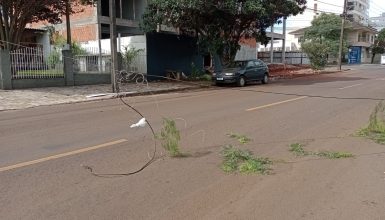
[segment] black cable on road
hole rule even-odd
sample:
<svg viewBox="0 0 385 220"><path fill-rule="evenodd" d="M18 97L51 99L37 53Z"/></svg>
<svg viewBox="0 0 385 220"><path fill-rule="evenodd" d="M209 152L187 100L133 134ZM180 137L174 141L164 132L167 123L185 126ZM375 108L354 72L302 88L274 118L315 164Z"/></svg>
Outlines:
<svg viewBox="0 0 385 220"><path fill-rule="evenodd" d="M155 161L156 152L157 152L156 134L150 122L149 122L146 117L146 121L152 133L154 140L154 148L152 156L149 161L145 163L142 167L137 170L125 173L99 173L95 172L93 168L89 166L83 165L84 168L88 170L93 175L99 177L111 177L128 176L136 174L142 171ZM123 100L122 96L119 96L120 101L125 105L134 111L143 118L145 118L143 114L141 113L135 108Z"/></svg>

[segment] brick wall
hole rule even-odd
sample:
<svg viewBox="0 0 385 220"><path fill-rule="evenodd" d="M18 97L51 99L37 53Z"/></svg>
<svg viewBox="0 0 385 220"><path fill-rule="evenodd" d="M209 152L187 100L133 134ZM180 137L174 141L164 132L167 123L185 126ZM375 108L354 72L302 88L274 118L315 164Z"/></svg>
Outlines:
<svg viewBox="0 0 385 220"><path fill-rule="evenodd" d="M241 38L240 43L242 45L246 45L250 47L255 48L257 47L257 43L255 39L254 38L250 38L246 39L245 38Z"/></svg>
<svg viewBox="0 0 385 220"><path fill-rule="evenodd" d="M71 32L73 41L80 42L90 41L98 39L97 24L89 21L96 15L96 7L92 6L73 6L73 10L79 13L72 14L70 18L71 20ZM65 37L66 37L66 29L65 16L62 17L63 23L55 26L55 29ZM46 26L51 25L46 21L42 21L27 25L27 27L36 28L42 28Z"/></svg>
<svg viewBox="0 0 385 220"><path fill-rule="evenodd" d="M75 12L76 11L79 11L79 13L72 14L71 16L71 20L76 22L77 21L88 18L93 17L96 13L96 7L92 6L78 6L73 8Z"/></svg>
<svg viewBox="0 0 385 220"><path fill-rule="evenodd" d="M88 24L90 25L76 26L71 26L71 34L73 41L79 42L83 42L96 40L98 39L97 24ZM64 29L59 32L64 36L66 36L66 29Z"/></svg>

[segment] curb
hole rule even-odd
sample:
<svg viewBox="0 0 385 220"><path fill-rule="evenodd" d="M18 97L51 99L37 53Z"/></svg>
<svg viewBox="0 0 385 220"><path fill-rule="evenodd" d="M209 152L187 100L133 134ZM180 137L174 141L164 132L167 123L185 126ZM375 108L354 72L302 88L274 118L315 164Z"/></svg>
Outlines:
<svg viewBox="0 0 385 220"><path fill-rule="evenodd" d="M169 93L173 92L188 91L197 90L206 88L208 89L212 89L212 87L210 86L192 86L190 87L176 88L172 89L158 90L154 91L136 92L127 92L115 93L111 98L130 97L141 96L152 95Z"/></svg>
<svg viewBox="0 0 385 220"><path fill-rule="evenodd" d="M203 86L195 86L179 88L152 91L138 92L128 92L112 93L108 93L101 95L96 98L82 101L78 101L81 102L87 102L105 100L119 98L130 97L143 96L161 94L165 94L167 93L178 92L193 91L201 89L215 90L215 88L211 86L205 86L201 85Z"/></svg>
<svg viewBox="0 0 385 220"><path fill-rule="evenodd" d="M332 71L325 71L317 73L317 72L312 73L308 74L290 74L280 75L272 76L271 78L272 80L287 79L292 79L302 77L311 76L327 74L340 73L349 71L352 69L344 69L340 71L336 70Z"/></svg>

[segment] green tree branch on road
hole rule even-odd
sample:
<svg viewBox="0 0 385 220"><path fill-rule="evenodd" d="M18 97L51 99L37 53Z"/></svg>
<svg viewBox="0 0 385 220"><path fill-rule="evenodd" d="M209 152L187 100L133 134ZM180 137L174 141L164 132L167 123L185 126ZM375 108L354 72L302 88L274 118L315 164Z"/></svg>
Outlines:
<svg viewBox="0 0 385 220"><path fill-rule="evenodd" d="M142 29L147 32L153 32L158 30L163 25L176 28L180 33L192 36L196 36L198 40L198 44L202 51L208 52L212 55L219 55L223 64L225 65L232 62L239 48L239 42L242 37L247 38L254 38L265 44L268 42L265 30L270 26L278 22L281 18L302 13L306 7L306 0L278 0L274 1L256 0L157 0L153 0L149 4L143 16Z"/></svg>

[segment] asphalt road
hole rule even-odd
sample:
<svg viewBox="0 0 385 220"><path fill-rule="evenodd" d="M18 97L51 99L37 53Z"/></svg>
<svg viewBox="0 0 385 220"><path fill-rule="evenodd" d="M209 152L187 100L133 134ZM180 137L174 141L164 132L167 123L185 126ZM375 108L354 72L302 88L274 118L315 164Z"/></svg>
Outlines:
<svg viewBox="0 0 385 220"><path fill-rule="evenodd" d="M367 124L371 112L379 101L385 98L385 66L362 66L346 72L276 81L267 85L255 84L243 88L233 87L222 87L214 90L125 98L126 102L133 106L144 115L156 132L160 131L163 117L174 119L181 132L181 148L191 156L183 158L169 158L158 142L156 161L136 175L110 178L95 177L81 166L86 165L101 173L123 173L137 170L149 160L154 148L152 136L149 127L133 129L128 127L139 120L140 116L117 99L83 103L39 107L30 109L0 112L0 219L350 219L385 219L385 147L368 140L352 135ZM240 146L261 157L268 157L274 161L271 175L254 175L226 174L220 168L222 147L228 144L238 145L235 141L226 136L230 133L242 134L252 139L250 143ZM288 149L291 143L303 143L308 150L315 151L327 150L351 152L356 157L336 160L294 156Z"/></svg>

